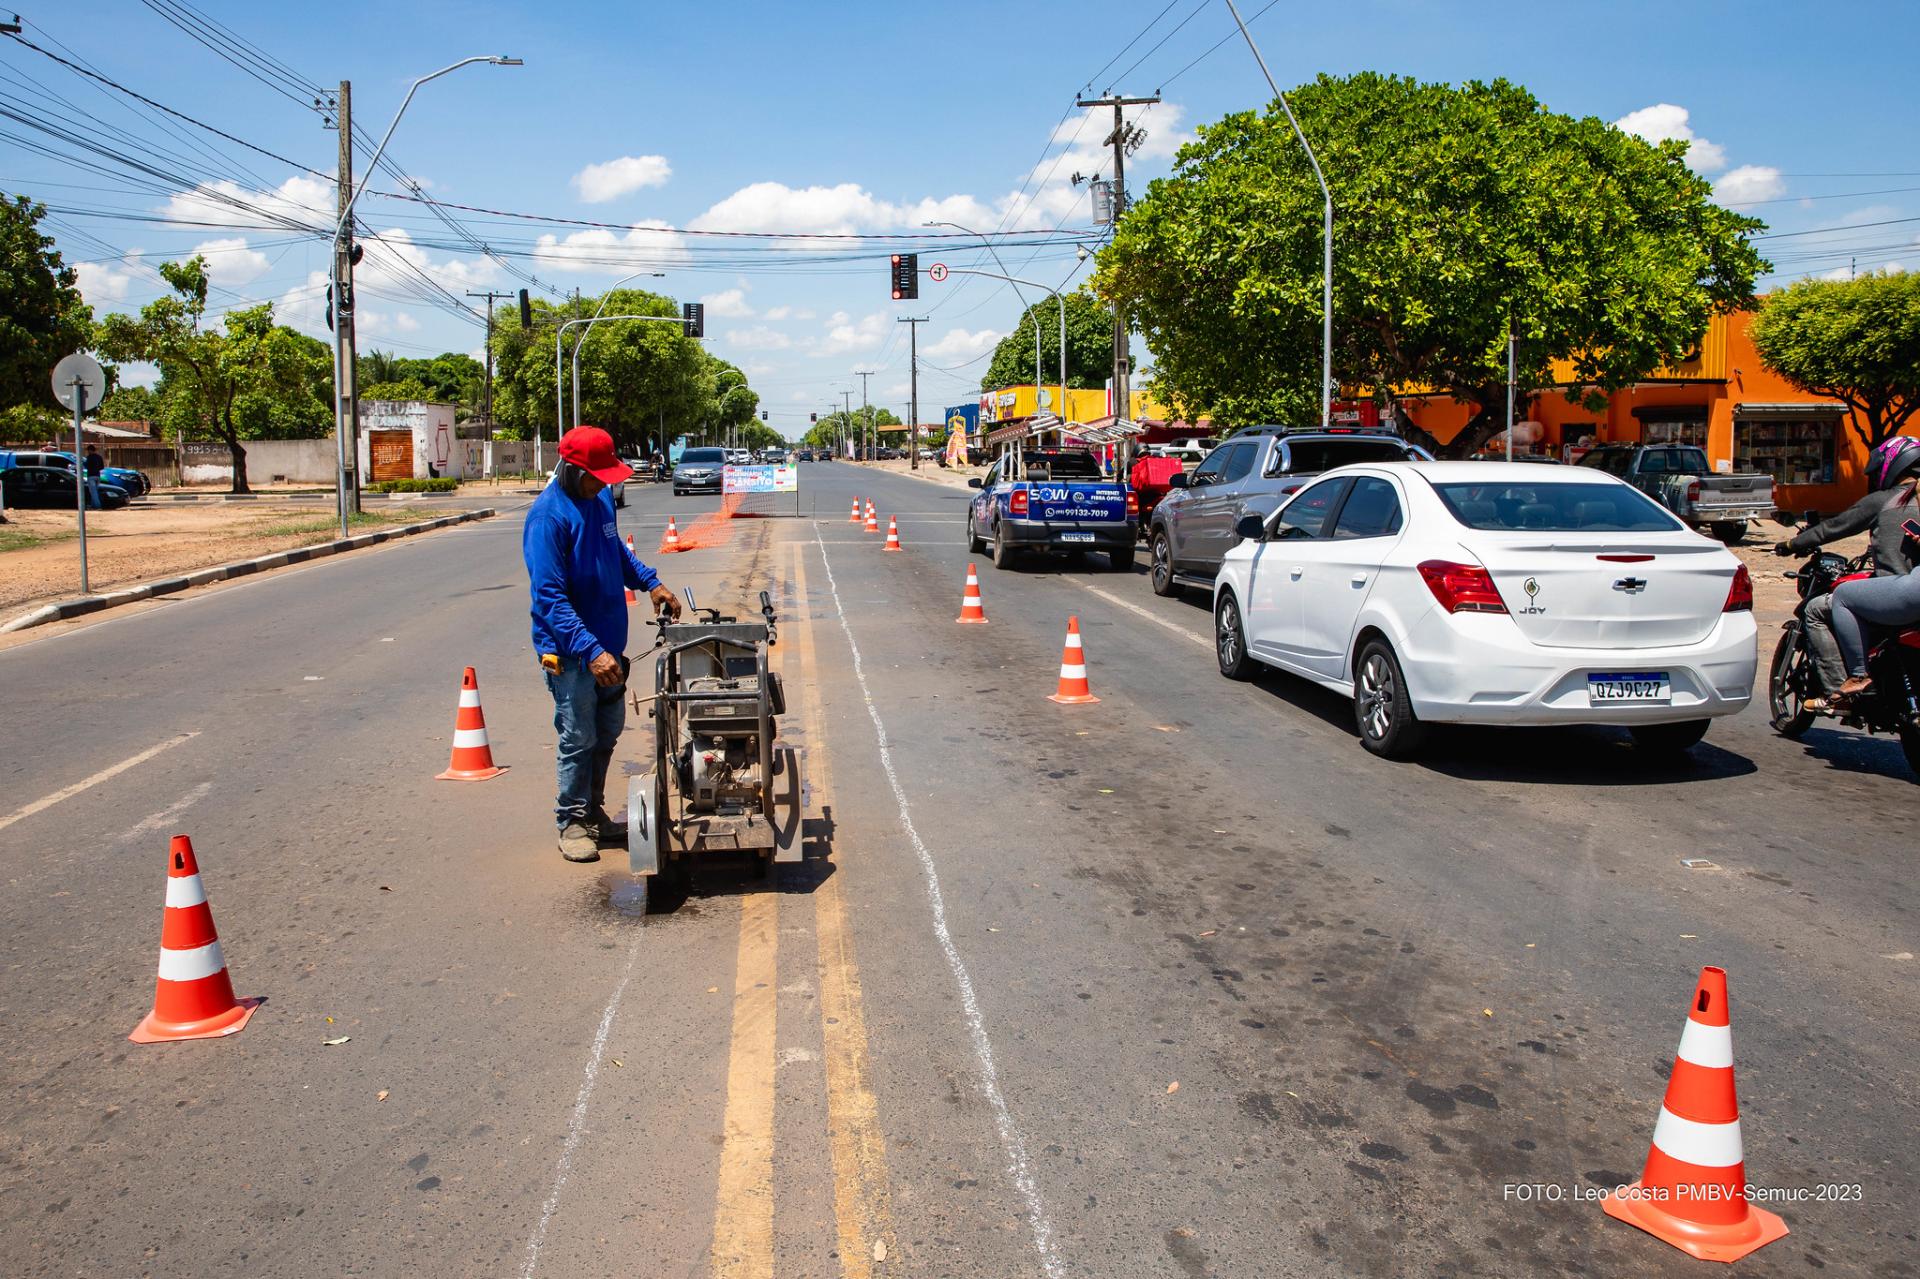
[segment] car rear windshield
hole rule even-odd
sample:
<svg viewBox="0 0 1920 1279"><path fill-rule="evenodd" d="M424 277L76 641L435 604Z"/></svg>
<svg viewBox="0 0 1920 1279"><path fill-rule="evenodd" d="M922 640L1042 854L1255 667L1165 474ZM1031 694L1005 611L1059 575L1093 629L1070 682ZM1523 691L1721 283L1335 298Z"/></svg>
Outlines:
<svg viewBox="0 0 1920 1279"><path fill-rule="evenodd" d="M1023 460L1030 479L1101 479L1100 466L1091 454L1079 452L1051 452L1029 451L1024 454Z"/></svg>
<svg viewBox="0 0 1920 1279"><path fill-rule="evenodd" d="M1451 514L1467 528L1489 531L1565 532L1667 532L1683 527L1673 516L1637 490L1620 483L1548 483L1500 482L1496 483L1436 483L1434 487Z"/></svg>
<svg viewBox="0 0 1920 1279"><path fill-rule="evenodd" d="M706 464L724 463L727 459L726 451L719 448L698 448L685 450L679 459L683 463Z"/></svg>
<svg viewBox="0 0 1920 1279"><path fill-rule="evenodd" d="M1350 439L1308 440L1289 442L1287 446L1290 472L1313 474L1347 464L1403 460L1413 455L1408 447L1397 441Z"/></svg>

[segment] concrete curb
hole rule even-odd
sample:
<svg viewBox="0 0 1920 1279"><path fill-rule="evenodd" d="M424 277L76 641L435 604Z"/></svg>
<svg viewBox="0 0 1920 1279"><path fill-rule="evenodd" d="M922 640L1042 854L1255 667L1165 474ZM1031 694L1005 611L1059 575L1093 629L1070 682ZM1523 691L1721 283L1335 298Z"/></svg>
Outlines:
<svg viewBox="0 0 1920 1279"><path fill-rule="evenodd" d="M216 582L276 569L496 515L497 509L487 508L446 516L422 523L386 529L201 570L104 594L78 597L49 604L0 624L0 634L10 633Z"/></svg>

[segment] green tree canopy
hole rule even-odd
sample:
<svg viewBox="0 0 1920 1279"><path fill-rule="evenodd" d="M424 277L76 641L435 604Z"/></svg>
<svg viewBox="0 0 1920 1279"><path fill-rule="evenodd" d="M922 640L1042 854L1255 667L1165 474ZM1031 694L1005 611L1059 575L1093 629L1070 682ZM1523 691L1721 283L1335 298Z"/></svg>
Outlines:
<svg viewBox="0 0 1920 1279"><path fill-rule="evenodd" d="M95 329L95 347L110 359L152 361L163 374L157 396L165 426L191 438L218 438L226 443L233 460L233 492L249 492L243 439L293 434L310 436L325 433L331 392L330 358L324 344L272 322L272 303L226 313L221 328L203 327L209 283L203 258L197 256L186 262L164 263L158 270L174 291L144 306L138 317L111 314Z"/></svg>
<svg viewBox="0 0 1920 1279"><path fill-rule="evenodd" d="M859 440L870 427L900 425L903 420L886 408L874 406L864 410L838 411L822 416L809 429L802 442L812 447L831 448L837 441L848 438Z"/></svg>
<svg viewBox="0 0 1920 1279"><path fill-rule="evenodd" d="M454 404L467 416L478 412L483 393L484 367L480 361L464 353L449 352L429 358L409 358L374 349L359 357L356 361L360 399L415 399ZM393 395L384 392L400 385L406 386L411 394Z"/></svg>
<svg viewBox="0 0 1920 1279"><path fill-rule="evenodd" d="M1476 411L1448 451L1471 452L1495 432L1505 403L1508 328L1517 335L1517 388L1523 397L1547 385L1553 361L1569 359L1591 394L1624 386L1681 357L1699 340L1713 312L1747 304L1764 263L1745 238L1762 224L1713 205L1710 185L1686 167L1684 142L1649 144L1598 119L1552 114L1524 89L1502 80L1454 87L1364 72L1347 78L1323 76L1288 96L1331 186L1335 208L1334 377L1387 398L1413 389L1456 396ZM1156 357L1155 390L1189 416L1209 413L1224 424L1316 420L1320 369L1322 197L1302 149L1277 105L1262 115L1237 113L1206 127L1124 216L1094 278L1101 296L1122 301Z"/></svg>
<svg viewBox="0 0 1920 1279"><path fill-rule="evenodd" d="M1053 298L1042 294L1028 312L1023 313L1013 332L999 342L980 382L981 390L992 390L1012 385L1033 383L1035 364L1035 318L1039 321L1041 379L1043 384L1056 383L1059 376L1059 309ZM1114 315L1111 308L1083 289L1066 295L1067 353L1067 383L1070 388L1085 389L1103 387L1112 373Z"/></svg>
<svg viewBox="0 0 1920 1279"><path fill-rule="evenodd" d="M9 199L0 196L0 407L28 404L51 408L51 370L62 357L91 345L92 314L77 288L75 270L65 264L51 237L38 230L46 208L22 196Z"/></svg>
<svg viewBox="0 0 1920 1279"><path fill-rule="evenodd" d="M1848 281L1804 280L1767 297L1749 332L1766 366L1805 391L1842 400L1854 410L1854 426L1869 448L1902 431L1920 408L1920 273L1876 273Z"/></svg>

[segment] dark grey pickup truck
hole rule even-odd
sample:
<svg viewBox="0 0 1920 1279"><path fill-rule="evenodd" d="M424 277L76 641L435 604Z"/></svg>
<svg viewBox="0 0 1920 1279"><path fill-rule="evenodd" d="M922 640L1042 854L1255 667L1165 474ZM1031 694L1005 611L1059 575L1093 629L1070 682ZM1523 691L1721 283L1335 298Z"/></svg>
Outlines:
<svg viewBox="0 0 1920 1279"><path fill-rule="evenodd" d="M1774 511L1773 478L1763 474L1713 474L1704 450L1695 445L1667 444L1641 445L1623 444L1598 446L1581 457L1577 465L1599 469L1624 480L1644 492L1690 526L1709 529L1716 538L1731 546L1743 540L1749 522L1769 517Z"/></svg>

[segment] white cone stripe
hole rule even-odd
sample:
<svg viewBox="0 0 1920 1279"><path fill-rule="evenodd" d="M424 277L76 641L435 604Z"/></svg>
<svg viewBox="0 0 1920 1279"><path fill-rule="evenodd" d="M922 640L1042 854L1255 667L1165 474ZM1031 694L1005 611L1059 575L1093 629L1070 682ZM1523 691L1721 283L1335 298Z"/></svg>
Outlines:
<svg viewBox="0 0 1920 1279"><path fill-rule="evenodd" d="M1689 1019L1685 1026L1677 1054L1678 1058L1696 1066L1708 1068L1730 1068L1734 1065L1730 1026L1707 1026Z"/></svg>
<svg viewBox="0 0 1920 1279"><path fill-rule="evenodd" d="M165 906L169 908L185 908L204 904L207 899L200 877L196 874L191 876L168 878L165 896Z"/></svg>
<svg viewBox="0 0 1920 1279"><path fill-rule="evenodd" d="M1068 649L1080 649L1084 647L1078 634L1074 633L1067 636L1064 647Z"/></svg>
<svg viewBox="0 0 1920 1279"><path fill-rule="evenodd" d="M1663 1106L1653 1136L1653 1145L1673 1159L1703 1167L1729 1167L1743 1163L1743 1149L1739 1121L1718 1124L1700 1123L1677 1116Z"/></svg>
<svg viewBox="0 0 1920 1279"><path fill-rule="evenodd" d="M200 980L218 974L225 966L218 939L202 947L186 950L170 950L163 947L160 953L158 979L179 982Z"/></svg>
<svg viewBox="0 0 1920 1279"><path fill-rule="evenodd" d="M1087 678L1087 668L1082 664L1071 665L1063 663L1061 667L1060 678L1084 680Z"/></svg>
<svg viewBox="0 0 1920 1279"><path fill-rule="evenodd" d="M477 689L463 689L459 693L458 707L478 708L482 705Z"/></svg>
<svg viewBox="0 0 1920 1279"><path fill-rule="evenodd" d="M477 729L456 729L454 733L453 744L454 749L482 747L489 746L485 727Z"/></svg>

